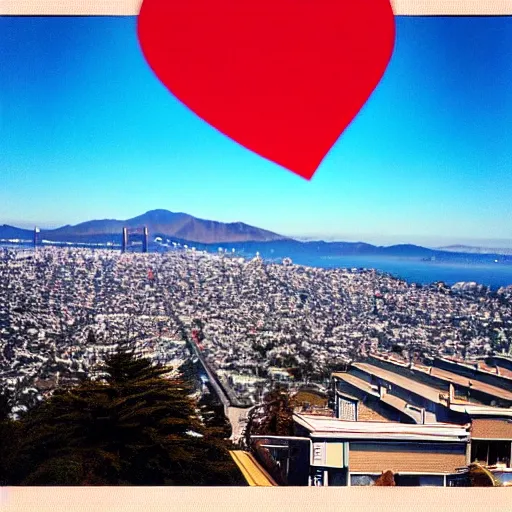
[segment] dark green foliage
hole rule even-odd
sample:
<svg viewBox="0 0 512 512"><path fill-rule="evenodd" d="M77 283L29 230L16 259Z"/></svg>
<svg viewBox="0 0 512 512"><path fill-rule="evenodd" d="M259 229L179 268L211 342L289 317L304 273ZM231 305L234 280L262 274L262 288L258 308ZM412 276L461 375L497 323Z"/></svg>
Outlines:
<svg viewBox="0 0 512 512"><path fill-rule="evenodd" d="M198 405L202 415L205 427L206 427L211 437L218 437L222 439L226 439L230 437L232 433L231 424L224 414L224 407L218 400L214 400L212 393L204 395L199 401Z"/></svg>
<svg viewBox="0 0 512 512"><path fill-rule="evenodd" d="M8 419L8 415L10 414L11 410L11 397L9 392L5 389L0 391L0 424Z"/></svg>
<svg viewBox="0 0 512 512"><path fill-rule="evenodd" d="M0 393L0 486L8 485L9 479L9 473L13 463L13 459L18 439L18 424L10 419L9 415L11 411L11 397L7 390L2 390Z"/></svg>
<svg viewBox="0 0 512 512"><path fill-rule="evenodd" d="M193 361L189 359L182 364L179 369L182 377L192 385L194 384L199 389L200 383L198 375L200 370L200 364L197 360Z"/></svg>
<svg viewBox="0 0 512 512"><path fill-rule="evenodd" d="M298 405L293 397L291 397L287 390L278 387L266 394L262 404L252 409L249 414L245 433L247 446L251 446L250 435L279 435L288 436L294 434L294 427L293 414L294 408Z"/></svg>
<svg viewBox="0 0 512 512"><path fill-rule="evenodd" d="M242 485L243 479L228 452L226 441L205 426L196 413L196 402L189 397L191 386L182 376L171 379L164 377L168 370L153 366L147 360L138 358L123 348L108 359L103 370L107 373L106 382L85 382L79 386L60 390L17 423L19 444L14 450L7 480L10 485ZM201 434L201 438L190 433Z"/></svg>
<svg viewBox="0 0 512 512"><path fill-rule="evenodd" d="M86 343L88 345L95 345L96 343L96 336L94 332L95 331L89 330L88 333Z"/></svg>

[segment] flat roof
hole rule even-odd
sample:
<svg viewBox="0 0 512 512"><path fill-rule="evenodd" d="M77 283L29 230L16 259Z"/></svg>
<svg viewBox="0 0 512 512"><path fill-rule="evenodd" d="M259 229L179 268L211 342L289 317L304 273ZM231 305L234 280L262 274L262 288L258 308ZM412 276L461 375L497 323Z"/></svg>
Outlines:
<svg viewBox="0 0 512 512"><path fill-rule="evenodd" d="M476 390L498 398L512 401L512 392L502 388L488 384L478 380L462 376L453 372L436 367L432 367L431 375L444 380L467 388ZM424 372L423 370L417 370Z"/></svg>
<svg viewBox="0 0 512 512"><path fill-rule="evenodd" d="M455 366L455 367L460 366L460 367L476 371L477 375L480 374L485 375L490 374L502 379L510 384L512 377L512 371L499 365L499 361L495 361L496 365L499 369L499 373L496 372L496 368L488 365L484 360L477 360L473 363L468 362L446 357L436 357L436 360L448 362ZM492 356L493 360L501 356ZM501 359L508 360L506 358L501 357Z"/></svg>
<svg viewBox="0 0 512 512"><path fill-rule="evenodd" d="M336 372L331 375L365 392L375 396L379 396L378 390L374 389L369 383L362 379L354 375L347 372Z"/></svg>
<svg viewBox="0 0 512 512"><path fill-rule="evenodd" d="M498 375L496 372L496 368L488 365L483 360L480 360L476 361L475 366L477 366L479 370L483 370L484 372L491 373L494 375Z"/></svg>
<svg viewBox="0 0 512 512"><path fill-rule="evenodd" d="M294 420L310 432L311 437L324 438L367 439L373 439L431 441L467 441L469 437L469 425L459 425L442 423L426 424L407 424L396 422L368 421L346 421L335 418L321 417L295 413Z"/></svg>
<svg viewBox="0 0 512 512"><path fill-rule="evenodd" d="M450 409L456 412L461 412L467 414L471 416L486 416L499 418L508 417L512 418L512 408L508 409L476 404L464 403L450 403Z"/></svg>
<svg viewBox="0 0 512 512"><path fill-rule="evenodd" d="M353 367L354 367L382 379L403 389L410 391L435 403L446 403L440 400L439 395L441 394L446 394L446 390L439 388L435 388L431 386L418 382L412 378L405 377L396 373L368 363L353 363Z"/></svg>
<svg viewBox="0 0 512 512"><path fill-rule="evenodd" d="M415 406L411 406L408 402L400 398L389 393L386 393L381 399L383 403L387 404L400 412L408 416L412 419L417 423L422 423L422 414L421 409Z"/></svg>
<svg viewBox="0 0 512 512"><path fill-rule="evenodd" d="M512 371L507 368L503 367L504 366L499 366L499 364L497 364L497 366L499 370L499 374L496 374L508 380L511 380L512 378Z"/></svg>
<svg viewBox="0 0 512 512"><path fill-rule="evenodd" d="M446 382L451 382L458 385L476 390L498 398L512 401L512 392L498 386L492 385L481 381L476 378L472 379L461 375L452 371L433 366L428 366L413 364L411 368L413 371L417 371L423 374L429 374ZM456 367L458 366L475 371L484 375L490 373L495 376L500 377L495 373L487 372L483 370L477 370L474 365L470 365L464 362L460 362L450 358L436 358L441 361L447 361L451 363ZM381 360L390 364L394 364L398 367L406 367L401 363L391 358L383 357L376 354L371 354L377 359ZM364 364L380 368L380 367L372 365L368 363L354 363L353 366L364 365ZM394 372L387 370L382 370L390 372L394 374ZM410 378L413 379L414 372ZM468 385L471 381L471 386ZM428 387L433 387L431 386L424 385Z"/></svg>
<svg viewBox="0 0 512 512"><path fill-rule="evenodd" d="M479 371L484 373L490 373L499 377L503 379L507 382L511 381L512 377L512 371L504 367L499 365L499 361L496 361L496 366L494 367L489 365L483 361L478 362L479 367ZM499 373L495 372L497 367Z"/></svg>

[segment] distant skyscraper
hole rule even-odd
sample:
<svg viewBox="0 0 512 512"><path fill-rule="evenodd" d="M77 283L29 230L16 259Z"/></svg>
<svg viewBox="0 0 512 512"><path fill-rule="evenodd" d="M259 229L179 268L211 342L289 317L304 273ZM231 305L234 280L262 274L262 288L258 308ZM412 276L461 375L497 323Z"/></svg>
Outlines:
<svg viewBox="0 0 512 512"><path fill-rule="evenodd" d="M40 242L40 228L36 226L34 229L33 238L33 243L35 249L39 244Z"/></svg>
<svg viewBox="0 0 512 512"><path fill-rule="evenodd" d="M147 253L148 251L148 229L145 225L143 231L143 244L142 249L143 253Z"/></svg>
<svg viewBox="0 0 512 512"><path fill-rule="evenodd" d="M122 233L122 251L123 253L126 252L127 248L128 240L128 232L126 227L124 227Z"/></svg>

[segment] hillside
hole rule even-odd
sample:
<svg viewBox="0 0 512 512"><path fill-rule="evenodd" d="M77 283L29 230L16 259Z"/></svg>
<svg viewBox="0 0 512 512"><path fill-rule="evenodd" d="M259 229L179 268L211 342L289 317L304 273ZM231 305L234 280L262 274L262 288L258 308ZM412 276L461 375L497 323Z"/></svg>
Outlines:
<svg viewBox="0 0 512 512"><path fill-rule="evenodd" d="M171 237L191 242L204 244L253 241L261 242L279 240L287 238L278 234L239 222L225 223L197 218L191 215L183 213L176 213L161 209L149 211L139 216L124 220L108 219L87 221L76 225L67 225L53 230L42 230L41 234L42 238L53 241L68 241L75 242L95 240L120 239L123 227L136 228L147 226L152 236L157 235ZM31 230L22 230L9 226L1 226L0 231L0 238L5 239L19 238L30 239L32 235Z"/></svg>

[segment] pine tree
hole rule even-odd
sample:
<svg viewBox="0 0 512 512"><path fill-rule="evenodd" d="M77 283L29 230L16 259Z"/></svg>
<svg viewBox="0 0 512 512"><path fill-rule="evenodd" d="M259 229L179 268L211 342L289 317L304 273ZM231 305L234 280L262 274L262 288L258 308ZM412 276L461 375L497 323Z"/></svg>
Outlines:
<svg viewBox="0 0 512 512"><path fill-rule="evenodd" d="M7 485L9 478L10 467L11 467L13 460L17 438L17 424L9 416L11 412L12 403L11 396L7 389L2 389L0 392L0 486Z"/></svg>
<svg viewBox="0 0 512 512"><path fill-rule="evenodd" d="M11 399L10 394L7 389L2 389L0 392L0 424L8 420L9 419L9 415L11 411Z"/></svg>
<svg viewBox="0 0 512 512"><path fill-rule="evenodd" d="M196 412L196 403L190 396L191 385L181 376L170 379L165 375L170 371L137 356L125 347L120 347L119 351L108 358L103 368L107 375L104 383L87 381L76 387L59 390L47 401L29 413L22 423L22 441L16 455L16 463L12 469L10 484L35 485L234 485L244 483L241 475L231 459L224 441L204 427Z"/></svg>
<svg viewBox="0 0 512 512"><path fill-rule="evenodd" d="M262 404L252 409L249 414L248 421L245 432L246 444L250 447L250 435L293 435L294 431L293 411L297 404L295 400L291 397L287 390L278 387L271 392L267 393Z"/></svg>

